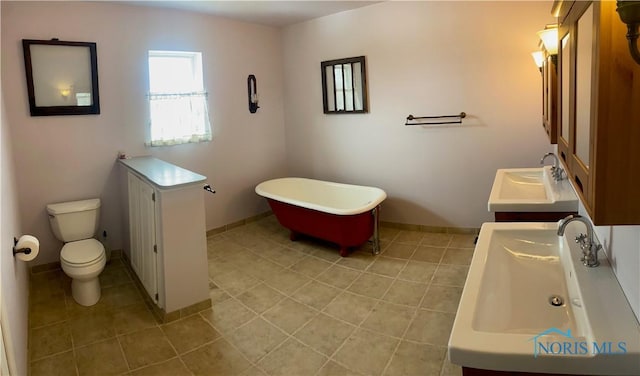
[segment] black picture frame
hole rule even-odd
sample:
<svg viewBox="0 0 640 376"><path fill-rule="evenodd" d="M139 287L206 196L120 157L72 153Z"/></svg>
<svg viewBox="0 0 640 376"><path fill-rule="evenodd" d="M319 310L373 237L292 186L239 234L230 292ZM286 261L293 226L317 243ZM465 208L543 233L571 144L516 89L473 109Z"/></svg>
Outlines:
<svg viewBox="0 0 640 376"><path fill-rule="evenodd" d="M48 40L22 39L24 57L26 78L30 112L31 116L83 115L87 115L100 114L100 109L97 60L96 43L90 42L61 41L57 39ZM90 87L91 93L83 93L86 99L87 94L91 104L81 105L39 105L36 96L36 91L34 87L34 63L32 60L32 46L38 46L38 45L88 48L89 55L89 59L86 63L91 79Z"/></svg>

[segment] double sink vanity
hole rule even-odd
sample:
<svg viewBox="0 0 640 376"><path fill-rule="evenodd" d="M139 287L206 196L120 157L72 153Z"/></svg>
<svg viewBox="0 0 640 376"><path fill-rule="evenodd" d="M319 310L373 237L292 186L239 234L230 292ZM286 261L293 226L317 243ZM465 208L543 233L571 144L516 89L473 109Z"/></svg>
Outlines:
<svg viewBox="0 0 640 376"><path fill-rule="evenodd" d="M494 212L496 222L482 225L449 342L449 355L451 362L463 366L463 375L523 375L546 374L609 375L640 375L640 327L605 255L601 252L589 219L577 215L578 199L561 166L546 166L539 168L501 169L497 171L488 204L489 211Z"/></svg>
<svg viewBox="0 0 640 376"><path fill-rule="evenodd" d="M635 235L638 229L614 227L640 225L640 149L636 145L640 135L640 63L629 50L638 44L630 38L635 32L623 22L624 9L640 9L640 1L589 1L555 0L551 12L558 22L548 27L557 31L554 43L544 43L542 77L542 124L557 154L553 167L510 169L498 170L487 205L496 222L482 225L449 342L450 362L463 366L463 375L640 375L640 326L625 294L638 294L638 286L625 279L622 289L614 271L637 275L640 265L630 265L637 259L632 252L638 252L636 236L627 250L614 234L626 231ZM601 251L592 226L609 226L608 255Z"/></svg>

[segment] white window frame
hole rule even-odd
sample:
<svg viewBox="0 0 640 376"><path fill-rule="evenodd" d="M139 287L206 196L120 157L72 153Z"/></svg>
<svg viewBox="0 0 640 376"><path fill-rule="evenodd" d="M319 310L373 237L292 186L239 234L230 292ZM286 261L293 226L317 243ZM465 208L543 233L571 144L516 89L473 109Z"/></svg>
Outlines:
<svg viewBox="0 0 640 376"><path fill-rule="evenodd" d="M208 112L207 93L204 89L202 62L202 56L200 52L150 50L148 54L149 76L149 85L150 89L148 94L150 115L149 139L147 146L162 146L211 141L212 135ZM173 87L165 82L161 82L163 74L172 74L165 72L154 72L151 60L155 58L174 58L190 60L191 70L187 75L192 77L181 82L182 87ZM164 88L157 88L164 85Z"/></svg>

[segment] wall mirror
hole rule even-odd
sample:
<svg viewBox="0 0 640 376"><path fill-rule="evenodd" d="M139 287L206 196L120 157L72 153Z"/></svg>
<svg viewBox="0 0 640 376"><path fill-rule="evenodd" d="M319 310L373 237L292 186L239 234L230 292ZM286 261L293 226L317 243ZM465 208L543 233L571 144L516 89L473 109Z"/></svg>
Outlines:
<svg viewBox="0 0 640 376"><path fill-rule="evenodd" d="M96 43L88 42L80 42L60 41L56 39L48 40L36 40L22 39L29 103L31 116L100 114L97 68Z"/></svg>
<svg viewBox="0 0 640 376"><path fill-rule="evenodd" d="M325 114L366 113L368 109L366 79L365 56L356 57L326 61L321 62L321 66L323 97L323 106Z"/></svg>

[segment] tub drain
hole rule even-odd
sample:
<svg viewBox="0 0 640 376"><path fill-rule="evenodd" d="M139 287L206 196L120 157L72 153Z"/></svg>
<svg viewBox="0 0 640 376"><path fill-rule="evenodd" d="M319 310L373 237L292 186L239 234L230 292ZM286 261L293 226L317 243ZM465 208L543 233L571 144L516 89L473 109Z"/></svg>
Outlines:
<svg viewBox="0 0 640 376"><path fill-rule="evenodd" d="M562 306L564 303L564 299L561 297L556 295L549 297L549 303L553 306Z"/></svg>

